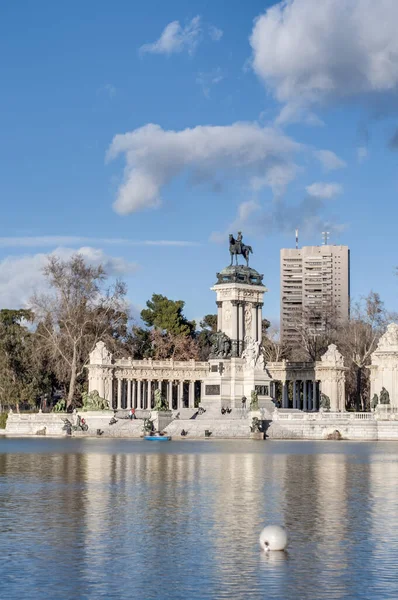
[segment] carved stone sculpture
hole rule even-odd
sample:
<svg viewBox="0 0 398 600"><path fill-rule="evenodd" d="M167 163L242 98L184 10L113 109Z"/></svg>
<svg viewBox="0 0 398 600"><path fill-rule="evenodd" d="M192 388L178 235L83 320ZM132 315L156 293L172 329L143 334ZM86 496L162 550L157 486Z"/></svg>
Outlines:
<svg viewBox="0 0 398 600"><path fill-rule="evenodd" d="M388 324L387 330L384 334L380 339L377 350L388 350L394 347L398 347L398 324L394 323Z"/></svg>
<svg viewBox="0 0 398 600"><path fill-rule="evenodd" d="M251 411L255 411L259 409L258 399L258 395L256 391L254 389L251 393L251 397L250 408Z"/></svg>
<svg viewBox="0 0 398 600"><path fill-rule="evenodd" d="M374 394L371 400L370 405L371 409L375 410L377 406L379 401L378 400L378 395L376 394Z"/></svg>
<svg viewBox="0 0 398 600"><path fill-rule="evenodd" d="M386 387L382 387L382 389L380 393L380 404L386 405L390 404L390 399L389 392L384 388Z"/></svg>
<svg viewBox="0 0 398 600"><path fill-rule="evenodd" d="M231 346L232 346L230 338L226 334L221 331L219 331L213 335L211 339L212 343L211 356L213 358L229 358L231 355Z"/></svg>
<svg viewBox="0 0 398 600"><path fill-rule="evenodd" d="M157 411L168 411L169 409L165 398L163 397L160 389L156 389L154 394L155 402L154 410Z"/></svg>
<svg viewBox="0 0 398 600"><path fill-rule="evenodd" d="M245 348L242 353L242 357L245 361L247 366L251 368L264 369L264 357L261 351L261 347L260 342L256 341L249 336L245 336Z"/></svg>
<svg viewBox="0 0 398 600"><path fill-rule="evenodd" d="M323 393L321 393L319 404L319 408L325 411L330 411L330 398L326 395Z"/></svg>
<svg viewBox="0 0 398 600"><path fill-rule="evenodd" d="M321 356L322 363L327 363L339 366L344 366L344 359L340 352L335 344L330 344L326 352Z"/></svg>
<svg viewBox="0 0 398 600"><path fill-rule="evenodd" d="M98 341L94 349L90 354L90 364L111 364L112 360L112 355L107 349L103 341Z"/></svg>

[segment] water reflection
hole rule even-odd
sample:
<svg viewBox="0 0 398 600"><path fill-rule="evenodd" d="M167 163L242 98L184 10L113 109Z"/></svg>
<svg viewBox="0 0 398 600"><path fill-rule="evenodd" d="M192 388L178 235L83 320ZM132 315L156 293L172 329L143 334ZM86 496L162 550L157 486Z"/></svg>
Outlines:
<svg viewBox="0 0 398 600"><path fill-rule="evenodd" d="M320 598L397 598L398 592L394 572L398 551L396 534L398 522L398 455L395 443L382 444L277 442L258 443L242 442L185 442L159 446L122 440L31 440L1 439L0 444L0 550L4 559L2 588L6 598L174 598ZM287 553L262 553L258 543L259 532L267 522L286 525L291 540Z"/></svg>

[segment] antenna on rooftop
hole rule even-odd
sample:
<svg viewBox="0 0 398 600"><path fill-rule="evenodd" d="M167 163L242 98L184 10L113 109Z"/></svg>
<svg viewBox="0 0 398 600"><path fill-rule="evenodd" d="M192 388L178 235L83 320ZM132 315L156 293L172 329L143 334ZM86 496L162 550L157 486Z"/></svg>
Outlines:
<svg viewBox="0 0 398 600"><path fill-rule="evenodd" d="M296 249L298 249L298 231L300 230L296 229L295 231L295 235Z"/></svg>
<svg viewBox="0 0 398 600"><path fill-rule="evenodd" d="M328 241L330 233L331 232L324 231L323 233L322 231L323 241L323 245L328 245Z"/></svg>

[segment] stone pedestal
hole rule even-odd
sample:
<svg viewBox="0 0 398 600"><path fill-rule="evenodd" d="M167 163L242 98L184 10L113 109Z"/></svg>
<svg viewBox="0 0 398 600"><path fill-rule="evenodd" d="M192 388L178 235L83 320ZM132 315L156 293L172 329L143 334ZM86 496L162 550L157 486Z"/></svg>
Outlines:
<svg viewBox="0 0 398 600"><path fill-rule="evenodd" d="M157 411L151 410L150 418L153 422L155 431L162 432L173 420L173 415L172 411Z"/></svg>
<svg viewBox="0 0 398 600"><path fill-rule="evenodd" d="M262 335L262 316L263 296L267 290L262 282L263 276L253 269L245 266L230 266L217 273L217 282L211 289L216 292L217 297L216 301L218 310L217 330L226 334L231 341L232 357L240 357L245 349L245 338L249 337L255 341L261 343Z"/></svg>
<svg viewBox="0 0 398 600"><path fill-rule="evenodd" d="M330 344L325 354L321 357L321 361L315 362L315 378L321 382L321 393L328 397L330 401L330 410L333 412L345 412L345 373L348 369L344 365L344 361L343 357L334 344ZM304 402L303 410L307 410Z"/></svg>
<svg viewBox="0 0 398 600"><path fill-rule="evenodd" d="M249 366L244 358L233 358L229 359L209 359L209 372L202 387L201 406L207 410L211 408L216 408L220 409L223 407L242 408L242 397L246 397L246 408L250 409L251 395L252 391L257 391L258 397L259 408L265 408L272 411L274 407L270 393L270 388L271 378L264 368L257 368Z"/></svg>

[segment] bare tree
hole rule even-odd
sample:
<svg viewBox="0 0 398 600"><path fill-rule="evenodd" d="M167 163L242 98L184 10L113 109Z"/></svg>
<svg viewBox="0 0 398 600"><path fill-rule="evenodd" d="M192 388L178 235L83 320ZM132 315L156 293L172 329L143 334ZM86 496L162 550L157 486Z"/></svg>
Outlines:
<svg viewBox="0 0 398 600"><path fill-rule="evenodd" d="M339 326L339 321L336 309L331 303L320 310L318 307L308 307L298 314L295 321L292 325L294 333L294 340L291 345L291 357L297 360L308 360L315 361L319 360L330 344L336 341L337 334L337 330Z"/></svg>
<svg viewBox="0 0 398 600"><path fill-rule="evenodd" d="M279 330L275 328L271 327L268 329L266 335L263 335L262 344L264 357L266 362L279 362L288 357L289 349L285 343L281 342L280 337Z"/></svg>
<svg viewBox="0 0 398 600"><path fill-rule="evenodd" d="M338 344L346 359L346 363L352 372L348 374L348 381L352 380L352 386L355 390L355 407L358 411L366 408L365 393L369 385L369 374L366 368L370 363L371 355L375 350L381 336L384 332L389 319L388 315L378 293L371 291L368 295L352 306L350 320L340 326L338 334Z"/></svg>
<svg viewBox="0 0 398 600"><path fill-rule="evenodd" d="M106 274L102 266L95 267L87 265L81 255L76 254L68 261L63 261L56 257L50 257L43 271L51 290L47 293L33 296L31 303L37 325L36 333L46 350L50 352L60 378L66 382L68 407L73 403L78 378L84 374L84 368L89 359L89 354L94 348L97 342L102 339L106 343L113 343L115 339L115 331L119 331L127 319L124 299L126 291L125 286L122 282L117 282L111 287L106 288Z"/></svg>
<svg viewBox="0 0 398 600"><path fill-rule="evenodd" d="M152 345L154 358L157 360L171 358L175 360L182 360L199 359L199 348L196 340L189 336L170 333L164 333L157 329L153 329L151 332Z"/></svg>

